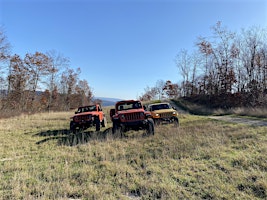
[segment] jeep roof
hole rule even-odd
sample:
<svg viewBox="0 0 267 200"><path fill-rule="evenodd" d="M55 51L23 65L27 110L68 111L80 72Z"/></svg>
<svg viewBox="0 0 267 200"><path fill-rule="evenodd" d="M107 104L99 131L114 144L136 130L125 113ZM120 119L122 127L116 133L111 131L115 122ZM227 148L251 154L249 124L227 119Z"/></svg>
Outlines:
<svg viewBox="0 0 267 200"><path fill-rule="evenodd" d="M143 107L140 101L134 100L123 100L125 101L120 101L116 103L116 110L119 111L125 110L136 109L143 109Z"/></svg>
<svg viewBox="0 0 267 200"><path fill-rule="evenodd" d="M162 102L164 103L160 103L150 104L149 106L149 110L152 111L164 109L173 109L172 106L168 103Z"/></svg>
<svg viewBox="0 0 267 200"><path fill-rule="evenodd" d="M77 113L89 112L96 111L97 111L97 105L99 104L96 104L92 105L82 106L78 108Z"/></svg>

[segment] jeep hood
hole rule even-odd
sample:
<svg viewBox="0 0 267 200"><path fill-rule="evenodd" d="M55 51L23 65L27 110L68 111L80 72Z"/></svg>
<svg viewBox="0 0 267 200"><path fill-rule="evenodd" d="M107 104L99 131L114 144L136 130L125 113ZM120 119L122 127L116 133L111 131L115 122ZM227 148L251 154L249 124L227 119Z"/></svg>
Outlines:
<svg viewBox="0 0 267 200"><path fill-rule="evenodd" d="M167 113L172 112L178 112L176 110L170 109L163 109L159 110L155 110L150 112L155 113L162 114L160 113L165 113L169 112Z"/></svg>
<svg viewBox="0 0 267 200"><path fill-rule="evenodd" d="M142 109L130 109L128 110L123 110L116 112L119 114L124 114L131 113L144 112L144 110Z"/></svg>
<svg viewBox="0 0 267 200"><path fill-rule="evenodd" d="M98 112L97 111L93 111L91 112L84 112L75 114L74 116L78 116L89 115L98 115Z"/></svg>

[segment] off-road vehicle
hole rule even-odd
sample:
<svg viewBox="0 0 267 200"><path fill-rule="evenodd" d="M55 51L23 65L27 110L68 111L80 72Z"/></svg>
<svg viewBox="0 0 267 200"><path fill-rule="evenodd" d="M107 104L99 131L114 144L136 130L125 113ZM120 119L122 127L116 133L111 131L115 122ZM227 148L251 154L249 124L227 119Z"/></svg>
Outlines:
<svg viewBox="0 0 267 200"><path fill-rule="evenodd" d="M118 131L121 135L125 132L129 130L146 130L146 134L150 134L154 135L154 123L150 112L145 110L141 102L136 100L123 100L125 101L120 101L116 103L115 108L110 110L110 117L113 124L112 130L113 134L118 133Z"/></svg>
<svg viewBox="0 0 267 200"><path fill-rule="evenodd" d="M94 104L96 105L91 105L79 107L75 113L75 115L71 117L70 126L70 130L74 132L77 130L84 130L90 127L95 126L96 129L94 130L99 131L101 126L106 128L107 122L104 112L103 112L101 107L100 104Z"/></svg>
<svg viewBox="0 0 267 200"><path fill-rule="evenodd" d="M174 123L175 126L179 126L178 112L168 103L162 102L164 103L160 103L150 104L148 106L148 110L150 111L155 124L158 125L165 122L170 123Z"/></svg>

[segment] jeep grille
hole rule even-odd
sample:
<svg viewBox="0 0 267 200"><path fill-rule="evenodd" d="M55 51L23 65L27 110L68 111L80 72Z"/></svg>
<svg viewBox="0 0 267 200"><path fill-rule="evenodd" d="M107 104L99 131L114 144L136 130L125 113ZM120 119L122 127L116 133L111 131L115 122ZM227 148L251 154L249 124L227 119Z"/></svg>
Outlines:
<svg viewBox="0 0 267 200"><path fill-rule="evenodd" d="M143 120L144 118L144 113L138 112L140 113L129 113L125 114L125 120L128 121Z"/></svg>
<svg viewBox="0 0 267 200"><path fill-rule="evenodd" d="M78 116L76 116L72 119L76 122L87 121L90 121L92 117L91 115L82 115Z"/></svg>
<svg viewBox="0 0 267 200"><path fill-rule="evenodd" d="M160 116L162 118L171 118L173 116L173 112L168 112L166 113L161 113Z"/></svg>

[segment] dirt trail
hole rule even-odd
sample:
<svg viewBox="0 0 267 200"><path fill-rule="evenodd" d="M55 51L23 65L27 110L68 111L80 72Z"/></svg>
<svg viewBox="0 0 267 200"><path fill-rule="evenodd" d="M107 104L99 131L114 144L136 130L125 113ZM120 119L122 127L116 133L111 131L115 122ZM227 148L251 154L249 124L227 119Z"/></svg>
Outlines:
<svg viewBox="0 0 267 200"><path fill-rule="evenodd" d="M262 119L256 120L243 118L239 117L223 116L209 116L209 118L219 120L230 122L243 124L255 126L267 126L267 121L265 120L260 120Z"/></svg>
<svg viewBox="0 0 267 200"><path fill-rule="evenodd" d="M256 120L243 118L239 117L225 116L208 116L208 118L219 120L230 122L236 123L249 125L254 126L267 126L267 120L262 119L258 119ZM183 110L177 105L172 101L169 101L170 104L177 109L178 113L183 114L187 114L189 113Z"/></svg>

